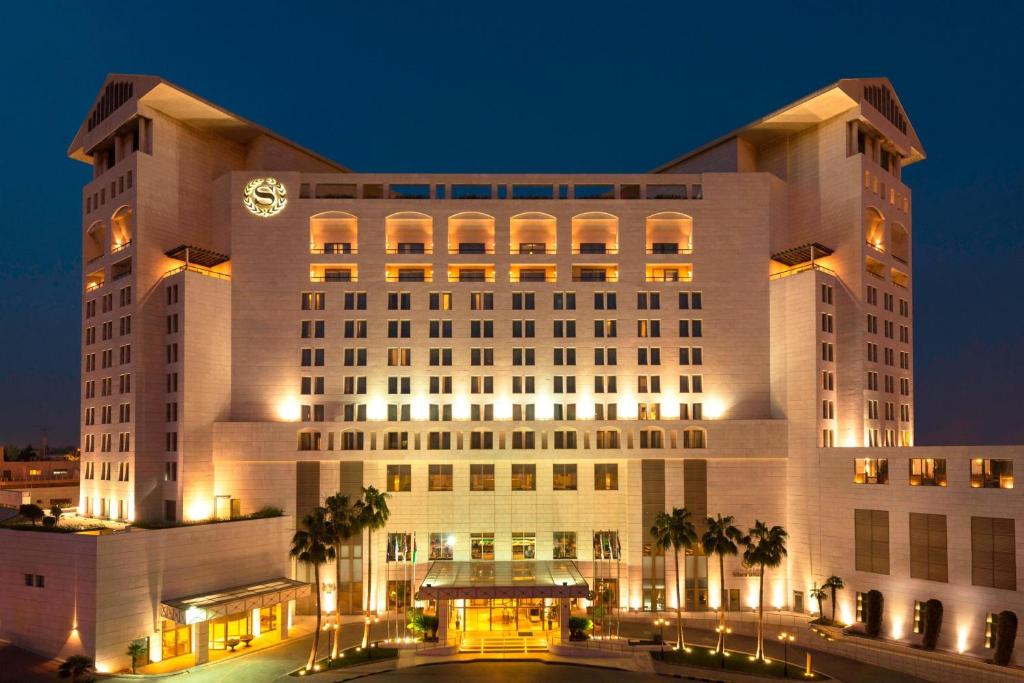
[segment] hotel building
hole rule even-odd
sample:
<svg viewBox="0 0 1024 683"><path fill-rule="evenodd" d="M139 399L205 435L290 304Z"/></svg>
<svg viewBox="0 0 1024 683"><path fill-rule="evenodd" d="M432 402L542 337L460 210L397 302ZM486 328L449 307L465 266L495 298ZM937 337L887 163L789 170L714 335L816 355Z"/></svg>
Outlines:
<svg viewBox="0 0 1024 683"><path fill-rule="evenodd" d="M926 154L890 83L885 78L843 79L646 174L358 174L155 76L110 75L68 150L94 176L83 190L82 477L80 511L84 516L151 524L243 517L268 506L284 510L284 518L150 530L88 538L92 585L70 576L63 596L90 594L74 613L76 644L99 661L120 667L131 639L148 639L152 661L186 655L202 662L226 635L267 630L271 614L260 607L227 605L210 596L275 581L270 591L255 591L285 630L294 610L309 612L311 571L288 560L288 533L309 510L341 491L355 498L368 485L388 492L391 517L372 545L374 585L366 592L365 539L353 539L340 558L342 582L333 586L333 567L319 588L344 615L400 610L416 598L438 611L443 636L504 629L561 631L567 611L599 605L622 615L676 607L675 572L683 572L683 602L690 613L719 607L717 562L691 552L680 567L652 546L647 532L659 512L685 506L699 522L708 515L732 515L745 530L756 518L790 532L787 561L769 572L765 602L774 609L811 613L817 606L807 595L830 574L846 579L837 612L847 623L861 619L860 594L876 587L886 595L886 635L911 641L919 603L933 597L944 601L946 622L940 647L984 655L993 612L1022 609L1014 523L1024 517L1012 470L1024 467L1024 448L914 447L912 197L902 170ZM36 626L0 596L0 635L49 654L69 654L67 615ZM17 586L22 576L50 572L23 532L0 573L23 606L60 586ZM725 609L747 610L757 602L757 578L737 558L727 558ZM186 616L189 604L214 604L207 614ZM110 593L125 581L140 590L130 597Z"/></svg>

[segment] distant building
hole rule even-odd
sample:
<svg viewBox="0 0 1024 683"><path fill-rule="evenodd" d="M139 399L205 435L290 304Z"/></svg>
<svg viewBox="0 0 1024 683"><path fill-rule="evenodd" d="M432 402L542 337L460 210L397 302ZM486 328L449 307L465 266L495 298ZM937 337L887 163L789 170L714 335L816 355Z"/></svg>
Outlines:
<svg viewBox="0 0 1024 683"><path fill-rule="evenodd" d="M79 463L65 460L47 460L45 461L0 461L0 505L12 507L22 504L33 503L48 510L51 506L72 507L77 506L79 499Z"/></svg>

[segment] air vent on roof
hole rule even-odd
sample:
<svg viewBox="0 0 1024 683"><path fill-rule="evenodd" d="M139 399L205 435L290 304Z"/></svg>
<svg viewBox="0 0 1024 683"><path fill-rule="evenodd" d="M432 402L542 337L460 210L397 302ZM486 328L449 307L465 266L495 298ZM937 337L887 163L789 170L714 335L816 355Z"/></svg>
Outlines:
<svg viewBox="0 0 1024 683"><path fill-rule="evenodd" d="M885 86L864 86L864 98L869 103L903 133L907 134L907 121L891 90Z"/></svg>
<svg viewBox="0 0 1024 683"><path fill-rule="evenodd" d="M112 82L107 84L102 95L88 120L88 131L92 130L133 96L133 82L124 82Z"/></svg>

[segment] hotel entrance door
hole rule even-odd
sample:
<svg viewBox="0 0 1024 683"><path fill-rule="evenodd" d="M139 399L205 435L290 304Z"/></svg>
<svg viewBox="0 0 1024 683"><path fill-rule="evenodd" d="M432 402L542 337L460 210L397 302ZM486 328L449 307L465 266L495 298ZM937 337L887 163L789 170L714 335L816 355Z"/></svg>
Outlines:
<svg viewBox="0 0 1024 683"><path fill-rule="evenodd" d="M499 632L518 633L556 630L560 628L558 617L557 601L540 598L497 599L476 599L454 600L449 619L449 629L464 632Z"/></svg>

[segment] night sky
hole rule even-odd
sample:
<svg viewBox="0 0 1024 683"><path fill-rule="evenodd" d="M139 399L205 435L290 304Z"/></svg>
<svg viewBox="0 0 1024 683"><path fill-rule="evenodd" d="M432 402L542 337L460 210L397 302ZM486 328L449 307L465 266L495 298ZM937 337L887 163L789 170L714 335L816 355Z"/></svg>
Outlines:
<svg viewBox="0 0 1024 683"><path fill-rule="evenodd" d="M37 443L45 425L51 444L78 440L80 304L80 188L91 177L87 166L66 158L65 151L108 72L157 74L359 172L642 172L845 76L889 76L929 155L903 175L914 193L915 358L917 443L1024 443L1024 224L1020 205L1024 188L1024 138L1021 131L1024 4L854 3L760 3L745 10L733 3L385 3L209 2L115 3L110 2L18 3L5 8L5 34L0 46L5 72L0 121L6 134L2 152L4 265L0 272L0 443Z"/></svg>

